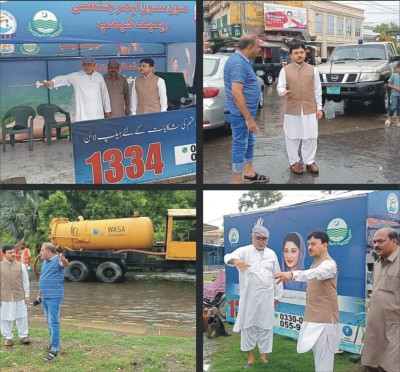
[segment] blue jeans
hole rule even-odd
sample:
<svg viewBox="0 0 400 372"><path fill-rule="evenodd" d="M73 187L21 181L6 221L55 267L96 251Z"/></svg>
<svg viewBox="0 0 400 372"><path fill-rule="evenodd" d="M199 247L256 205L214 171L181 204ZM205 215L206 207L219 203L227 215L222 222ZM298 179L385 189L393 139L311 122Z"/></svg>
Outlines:
<svg viewBox="0 0 400 372"><path fill-rule="evenodd" d="M232 135L232 171L235 173L242 173L244 169L244 163L249 163L250 165L253 161L254 148L256 141L255 132L249 132L244 118L232 117L231 123Z"/></svg>
<svg viewBox="0 0 400 372"><path fill-rule="evenodd" d="M400 96L394 96L392 95L390 100L389 115L391 118L397 111L397 116L400 117Z"/></svg>
<svg viewBox="0 0 400 372"><path fill-rule="evenodd" d="M63 298L42 298L42 303L46 319L48 326L50 337L51 352L58 352L60 347L60 328L59 324L61 304L62 304Z"/></svg>

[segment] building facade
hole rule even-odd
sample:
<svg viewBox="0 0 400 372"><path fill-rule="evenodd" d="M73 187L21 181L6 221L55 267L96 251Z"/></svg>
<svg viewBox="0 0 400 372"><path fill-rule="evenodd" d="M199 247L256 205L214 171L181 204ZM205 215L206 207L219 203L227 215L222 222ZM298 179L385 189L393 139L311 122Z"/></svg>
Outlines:
<svg viewBox="0 0 400 372"><path fill-rule="evenodd" d="M271 30L265 31L264 16L264 3L277 4L292 7L299 7L307 9L307 30L301 34L294 34L295 29L285 30L287 37L292 31L293 37L302 37L308 44L313 45L321 57L327 57L337 45L349 43L357 43L363 36L364 10L331 1L219 1L204 1L204 33L203 37L206 47L216 45L216 40L220 39L240 37L238 32L235 36L233 26L236 25L236 31L240 29L241 33L247 32L254 33L262 37L276 41L282 34L281 30Z"/></svg>

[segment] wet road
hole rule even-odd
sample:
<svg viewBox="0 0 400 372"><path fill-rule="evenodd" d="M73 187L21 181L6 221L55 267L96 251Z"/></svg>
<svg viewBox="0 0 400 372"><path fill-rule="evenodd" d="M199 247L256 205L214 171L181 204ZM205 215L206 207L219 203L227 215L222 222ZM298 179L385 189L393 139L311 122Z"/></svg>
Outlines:
<svg viewBox="0 0 400 372"><path fill-rule="evenodd" d="M270 176L270 184L400 184L399 166L400 162L400 128L393 126L389 128L384 127L385 115L375 114L368 103L355 102L349 105L327 101L324 107L326 117L319 122L319 135L316 162L320 169L320 175L312 175L306 172L301 176L295 175L290 172L286 152L283 128L284 100L277 96L276 83L265 88L264 108L258 112L257 121L260 131L257 137L254 161L255 171ZM215 130L204 131L203 144L204 173L203 177L204 183L232 183L231 168L231 136L219 128Z"/></svg>
<svg viewBox="0 0 400 372"><path fill-rule="evenodd" d="M125 282L110 284L91 282L76 283L64 282L65 296L61 312L61 319L75 319L81 322L106 322L113 325L125 323L135 323L145 327L162 325L176 329L193 330L196 322L195 307L195 276L188 275L183 273L142 273L138 274L127 274ZM29 318L33 320L44 318L42 306L33 307L29 304ZM30 272L31 298L35 299L38 289L38 278Z"/></svg>

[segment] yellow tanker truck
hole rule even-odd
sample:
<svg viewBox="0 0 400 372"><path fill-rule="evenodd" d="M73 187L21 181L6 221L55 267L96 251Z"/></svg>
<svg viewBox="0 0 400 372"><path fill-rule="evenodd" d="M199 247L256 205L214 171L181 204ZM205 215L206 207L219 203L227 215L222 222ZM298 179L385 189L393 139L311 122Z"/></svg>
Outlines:
<svg viewBox="0 0 400 372"><path fill-rule="evenodd" d="M51 231L50 240L57 248L62 250L69 263L66 270L66 279L75 282L85 281L94 276L102 282L113 283L121 280L127 271L148 270L182 270L195 273L196 253L196 209L168 209L166 217L166 225L165 242L153 244L153 224L149 217L140 217L138 213L129 218L98 220L84 220L81 216L75 221L70 221L66 218L53 218L50 224ZM185 236L176 234L176 229L184 221L192 221L184 225L187 230Z"/></svg>

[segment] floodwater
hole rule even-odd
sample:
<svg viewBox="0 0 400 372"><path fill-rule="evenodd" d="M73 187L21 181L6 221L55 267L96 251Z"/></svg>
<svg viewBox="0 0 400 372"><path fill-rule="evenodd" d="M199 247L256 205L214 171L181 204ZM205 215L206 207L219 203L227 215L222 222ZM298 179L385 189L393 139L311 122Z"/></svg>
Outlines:
<svg viewBox="0 0 400 372"><path fill-rule="evenodd" d="M161 326L190 331L194 330L196 321L196 295L195 276L182 273L127 273L125 282L111 284L96 282L69 282L65 281L64 286L65 295L61 312L61 319L75 319L81 322L105 322L109 324L116 325L131 323L144 327ZM44 316L42 307L29 305L29 319L42 319ZM38 290L38 277L30 272L30 280L31 298L35 300Z"/></svg>
<svg viewBox="0 0 400 372"><path fill-rule="evenodd" d="M398 166L400 159L400 129L394 125L389 128L384 126L386 115L377 114L373 111L371 102L335 103L331 101L327 101L324 106L325 116L319 123L319 130L318 147L316 155L316 163L320 169L320 175L313 175L307 172L300 176L292 174L289 169L283 131L284 99L278 97L275 84L264 88L264 108L258 111L256 121L259 128L253 163L256 172L270 176L270 184L375 184L400 184L400 176ZM232 184L231 161L231 135L219 129L204 131L203 153L204 165L204 183Z"/></svg>

